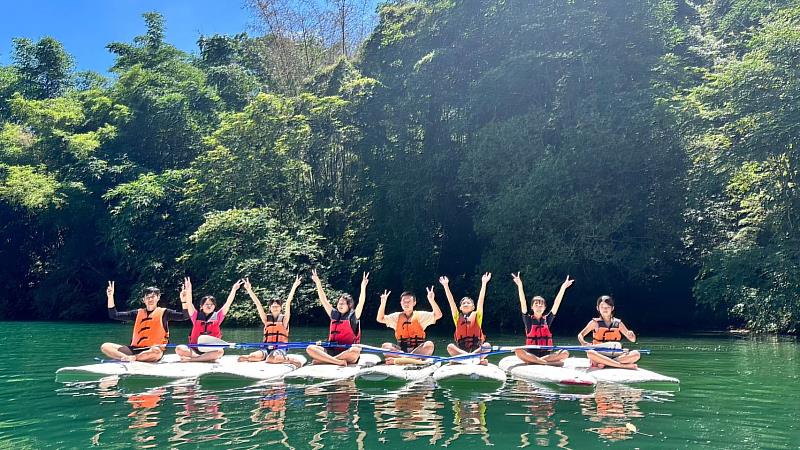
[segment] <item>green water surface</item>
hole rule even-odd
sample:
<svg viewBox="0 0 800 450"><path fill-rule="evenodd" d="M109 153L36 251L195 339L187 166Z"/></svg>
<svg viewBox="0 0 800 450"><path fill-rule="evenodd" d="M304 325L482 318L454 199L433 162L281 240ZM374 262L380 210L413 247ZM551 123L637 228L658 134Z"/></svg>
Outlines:
<svg viewBox="0 0 800 450"><path fill-rule="evenodd" d="M591 390L563 390L509 379L501 389L467 386L444 388L428 382L412 386L372 384L365 386L351 381L331 384L301 384L230 382L203 382L117 378L59 382L53 373L60 367L91 364L102 341L126 343L130 338L130 324L89 324L5 322L0 372L0 446L4 448L165 448L373 448L390 449L426 445L461 449L489 445L499 448L551 447L580 448L772 448L800 448L800 346L795 340L783 338L737 338L719 335L666 338L640 337L639 347L654 350L639 363L642 367L681 379L680 385L630 386L602 384ZM225 339L237 342L258 341L259 330L225 329ZM293 328L292 340L314 340L326 337L324 328ZM365 330L365 343L377 344L392 337L388 332ZM492 335L492 344L520 344L520 335ZM173 328L173 336L183 336L189 329ZM440 354L448 339L435 339ZM574 345L569 338L557 342Z"/></svg>

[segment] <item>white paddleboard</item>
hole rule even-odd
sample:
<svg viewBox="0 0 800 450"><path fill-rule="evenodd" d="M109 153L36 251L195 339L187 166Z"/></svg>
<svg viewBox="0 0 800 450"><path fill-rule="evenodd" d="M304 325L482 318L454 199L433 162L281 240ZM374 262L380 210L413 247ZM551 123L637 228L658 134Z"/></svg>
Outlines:
<svg viewBox="0 0 800 450"><path fill-rule="evenodd" d="M634 369L602 368L604 369L594 368L590 367L590 361L586 358L568 358L565 362L565 367L571 368L584 371L593 377L598 381L624 384L653 382L680 383L677 378L667 376L648 370L640 368Z"/></svg>
<svg viewBox="0 0 800 450"><path fill-rule="evenodd" d="M507 356L500 360L498 366L503 370L514 377L529 381L551 383L568 386L594 386L596 383L596 379L584 371L573 368L534 364L527 364L516 356Z"/></svg>
<svg viewBox="0 0 800 450"><path fill-rule="evenodd" d="M206 362L191 362L181 363L178 354L165 355L158 363L140 362L106 362L74 367L65 367L57 370L55 374L78 373L106 375L133 376L175 378L191 378L199 376L212 370L215 364ZM235 359L237 356L229 356Z"/></svg>
<svg viewBox="0 0 800 450"><path fill-rule="evenodd" d="M405 365L390 365L382 364L362 369L357 373L356 378L367 381L381 381L389 379L404 381L416 381L431 377L434 372L440 365L440 363L432 363L434 364L422 365L411 364Z"/></svg>
<svg viewBox="0 0 800 450"><path fill-rule="evenodd" d="M353 365L343 366L328 364L310 364L290 372L286 374L284 378L288 380L306 380L310 379L325 380L335 380L346 379L354 377L365 367L373 366L380 363L381 359L378 355L372 354L363 354L362 352L357 364Z"/></svg>
<svg viewBox="0 0 800 450"><path fill-rule="evenodd" d="M238 362L235 356L231 356L229 360L227 356L223 356L211 371L207 372L203 375L208 376L245 378L259 380L271 380L280 379L297 368L294 365L286 363L278 364L262 362ZM304 366L307 360L305 356L301 355L290 354L288 357L300 361Z"/></svg>
<svg viewBox="0 0 800 450"><path fill-rule="evenodd" d="M506 373L497 366L493 364L459 363L453 364L445 364L434 371L433 378L436 382L452 382L467 381L471 382L480 381L485 381L504 383L506 379Z"/></svg>

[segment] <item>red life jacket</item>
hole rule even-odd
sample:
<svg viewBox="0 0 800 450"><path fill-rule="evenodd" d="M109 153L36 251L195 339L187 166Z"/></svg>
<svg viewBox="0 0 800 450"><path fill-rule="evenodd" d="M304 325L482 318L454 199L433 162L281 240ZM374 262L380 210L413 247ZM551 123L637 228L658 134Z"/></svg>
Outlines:
<svg viewBox="0 0 800 450"><path fill-rule="evenodd" d="M416 348L424 343L426 335L418 319L415 310L410 318L403 313L399 315L395 331L395 336L398 342L398 345L403 352L408 352Z"/></svg>
<svg viewBox="0 0 800 450"><path fill-rule="evenodd" d="M529 315L530 323L530 328L526 334L526 345L553 346L552 334L547 323L547 316L542 316L541 320L536 320L533 315Z"/></svg>
<svg viewBox="0 0 800 450"><path fill-rule="evenodd" d="M454 337L458 347L465 351L470 352L477 350L484 341L485 337L480 326L477 322L477 316L471 321L468 320L469 316L465 316L463 313L459 312L458 320L455 331Z"/></svg>
<svg viewBox="0 0 800 450"><path fill-rule="evenodd" d="M622 335L619 328L620 320L615 318L612 319L612 323L608 327L602 317L593 319L597 323L597 327L593 333L593 344L601 344L607 342L620 342L622 339Z"/></svg>
<svg viewBox="0 0 800 450"><path fill-rule="evenodd" d="M131 343L131 347L149 347L168 343L169 339L169 333L165 328L162 320L165 310L163 307L156 307L149 316L145 308L139 308L135 321L132 339Z"/></svg>
<svg viewBox="0 0 800 450"><path fill-rule="evenodd" d="M206 316L204 320L200 320L199 317L202 312L198 310L198 319L194 321L189 340L189 344L197 344L199 335L210 335L218 338L222 338L221 326L221 322L218 317L219 311L214 311L210 316Z"/></svg>
<svg viewBox="0 0 800 450"><path fill-rule="evenodd" d="M328 342L344 345L350 345L360 343L360 322L357 326L358 330L353 330L350 319L355 312L351 311L343 316L335 310L330 315L338 314L339 319L335 319L331 318L330 324Z"/></svg>
<svg viewBox="0 0 800 450"><path fill-rule="evenodd" d="M285 343L289 342L288 335L289 332L287 327L285 327L283 323L284 319L284 314L279 314L277 318L274 318L271 314L267 314L267 322L264 327L264 343Z"/></svg>

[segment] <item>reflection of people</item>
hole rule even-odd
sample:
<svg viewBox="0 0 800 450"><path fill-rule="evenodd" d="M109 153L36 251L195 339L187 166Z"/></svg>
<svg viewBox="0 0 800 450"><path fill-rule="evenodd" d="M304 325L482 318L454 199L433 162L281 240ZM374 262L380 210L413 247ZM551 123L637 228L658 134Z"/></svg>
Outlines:
<svg viewBox="0 0 800 450"><path fill-rule="evenodd" d="M191 442L195 439L198 432L216 431L217 433L203 436L209 439L221 437L219 433L228 422L220 407L220 400L218 396L203 392L198 393L198 388L193 384L175 386L171 397L176 400L183 400L184 404L183 411L178 413L173 430L174 434L173 441Z"/></svg>
<svg viewBox="0 0 800 450"><path fill-rule="evenodd" d="M114 281L109 281L107 289L107 304L109 318L116 320L125 321L135 320L131 344L126 346L108 342L101 345L101 352L110 358L127 361L157 362L163 357L163 346L169 342L169 336L168 321L173 320L188 320L189 317L185 310L181 312L157 306L161 294L159 289L152 287L145 288L143 298L144 308L123 312L116 311L114 296L115 285Z"/></svg>
<svg viewBox="0 0 800 450"><path fill-rule="evenodd" d="M315 363L339 365L344 366L357 363L360 356L361 347L351 345L360 343L361 332L360 323L360 318L364 305L369 273L364 273L362 280L358 304L354 305L353 297L348 294L342 294L338 300L335 309L330 303L325 293L320 279L317 274L316 270L312 270L312 277L317 289L319 300L330 320L328 341L342 346L337 346L324 348L318 345L311 345L305 350Z"/></svg>
<svg viewBox="0 0 800 450"><path fill-rule="evenodd" d="M352 428L357 430L359 418L356 399L358 390L353 379L349 379L333 384L322 386L311 385L305 389L304 394L308 401L324 394L327 400L324 415L320 415L318 420L324 423L323 429L319 433L315 434L309 442L309 446L313 448L322 448L321 442L324 435L331 431L337 433L347 433Z"/></svg>
<svg viewBox="0 0 800 450"><path fill-rule="evenodd" d="M444 406L443 402L436 401L434 396L435 384L432 380L430 383L423 383L408 385L386 397L375 397L374 402L374 413L377 432L384 435L390 430L398 430L402 432L403 440L415 440L421 437L429 437L429 444L434 445L443 435L442 416L436 412Z"/></svg>
<svg viewBox="0 0 800 450"><path fill-rule="evenodd" d="M463 434L470 435L480 435L482 440L487 447L495 444L490 443L488 429L486 425L486 405L484 401L464 401L457 399L452 399L453 403L454 421L454 435L444 442L442 446L447 446L458 438Z"/></svg>
<svg viewBox="0 0 800 450"><path fill-rule="evenodd" d="M381 347L390 350L429 356L434 353L434 343L426 338L425 329L434 323L442 317L442 313L435 300L433 287L427 288L427 298L433 311L415 311L416 298L412 292L403 292L400 296L400 304L403 311L385 315L386 304L390 291L385 291L380 297L380 305L377 316L377 322L384 324L389 328L394 329L397 344L385 343ZM385 355L385 364L393 364L395 358L391 355Z"/></svg>
<svg viewBox="0 0 800 450"><path fill-rule="evenodd" d="M593 399L586 399L581 401L581 411L593 422L599 422L601 426L587 430L596 433L602 437L611 441L630 439L633 431L625 425L630 419L644 417L638 407L638 402L642 400L642 390L622 385L598 384Z"/></svg>
<svg viewBox="0 0 800 450"><path fill-rule="evenodd" d="M599 318L592 319L578 334L578 339L581 345L588 345L584 338L588 333L593 332L592 346L602 346L621 342L623 335L632 342L636 341L636 334L627 328L621 320L613 316L614 306L614 299L607 295L601 295L597 301L597 310L600 314ZM630 351L624 350L621 354L617 352L604 352L600 350L591 350L586 352L588 358L592 363L593 367L603 368L607 366L618 368L631 369L637 369L636 363L640 358L640 353L635 350Z"/></svg>
<svg viewBox="0 0 800 450"><path fill-rule="evenodd" d="M252 411L251 417L251 421L258 426L257 430L253 433L253 436L263 431L274 432L279 433L280 437L279 441L264 442L264 444L273 444L279 442L288 448L292 448L288 443L288 436L285 431L285 421L287 394L286 384L276 384L260 392L261 397L259 399L257 408Z"/></svg>

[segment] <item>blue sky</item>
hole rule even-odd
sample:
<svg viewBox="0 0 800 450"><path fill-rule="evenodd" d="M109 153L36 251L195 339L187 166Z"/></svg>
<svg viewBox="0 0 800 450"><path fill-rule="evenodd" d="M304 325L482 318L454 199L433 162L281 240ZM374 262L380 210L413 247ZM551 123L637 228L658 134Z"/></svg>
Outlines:
<svg viewBox="0 0 800 450"><path fill-rule="evenodd" d="M0 64L5 65L11 63L12 39L16 37L25 37L36 40L48 35L59 40L74 58L77 70L92 70L105 73L113 63L113 57L104 47L111 42L131 42L133 37L144 33L145 27L141 14L150 11L156 11L164 15L166 27L166 41L185 51L197 53L197 40L200 35L231 34L249 30L252 20L242 0L73 0L21 1L4 3L3 13L0 17Z"/></svg>

